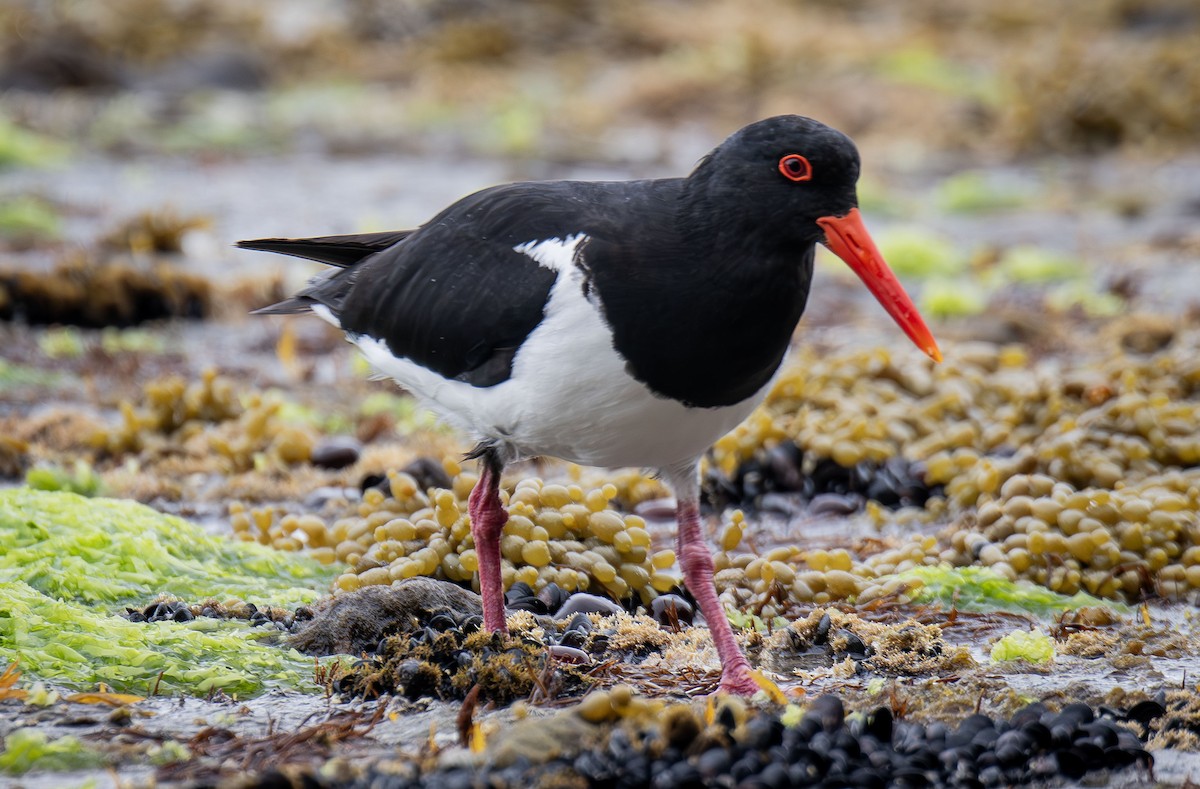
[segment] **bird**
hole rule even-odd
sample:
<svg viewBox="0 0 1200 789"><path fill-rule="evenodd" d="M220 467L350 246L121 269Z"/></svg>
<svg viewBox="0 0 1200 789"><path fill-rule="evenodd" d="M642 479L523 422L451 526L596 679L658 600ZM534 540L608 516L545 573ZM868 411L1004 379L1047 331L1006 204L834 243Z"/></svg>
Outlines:
<svg viewBox="0 0 1200 789"><path fill-rule="evenodd" d="M937 362L942 358L933 335L868 234L856 203L860 156L850 137L810 117L783 114L742 127L702 158L686 177L617 181L518 182L486 188L453 203L414 230L305 238L267 238L237 242L240 248L286 254L330 265L291 298L255 311L261 314L314 313L343 331L371 364L475 441L467 456L478 461L480 474L467 502L486 629L506 631L500 543L507 515L500 496L501 472L517 460L548 456L587 466L653 468L670 487L676 499L676 553L684 580L708 625L721 665L720 691L751 696L761 687L732 630L713 583L713 560L701 526L699 464L706 451L764 400L787 352L809 295L817 244L823 244L848 264L912 341Z"/></svg>

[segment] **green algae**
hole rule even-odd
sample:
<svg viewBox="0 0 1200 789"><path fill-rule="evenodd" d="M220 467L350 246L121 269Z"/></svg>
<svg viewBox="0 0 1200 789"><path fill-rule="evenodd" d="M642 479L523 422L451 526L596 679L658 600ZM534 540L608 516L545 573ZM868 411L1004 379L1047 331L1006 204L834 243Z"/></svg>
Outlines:
<svg viewBox="0 0 1200 789"><path fill-rule="evenodd" d="M0 543L7 547L0 559L0 581L22 581L43 593L63 600L113 604L142 602L163 593L185 599L234 597L271 605L292 606L312 602L328 589L337 572L303 555L281 552L254 543L241 543L207 533L186 520L162 514L135 502L109 499L88 499L69 493L20 488L0 491Z"/></svg>
<svg viewBox="0 0 1200 789"><path fill-rule="evenodd" d="M51 241L58 239L61 233L61 218L56 210L44 200L32 196L24 195L0 202L0 238L21 243L31 243Z"/></svg>
<svg viewBox="0 0 1200 789"><path fill-rule="evenodd" d="M17 364L0 359L0 394L15 389L29 387L49 387L61 384L63 376L57 372L29 366Z"/></svg>
<svg viewBox="0 0 1200 789"><path fill-rule="evenodd" d="M1035 283L1047 283L1087 279L1088 270L1080 260L1045 249L1032 246L1016 246L1006 251L998 264L996 272L1003 282Z"/></svg>
<svg viewBox="0 0 1200 789"><path fill-rule="evenodd" d="M207 534L191 522L162 514L134 502L84 498L75 494L19 488L0 492L0 544L7 546L0 558L0 662L17 660L28 676L74 687L90 687L101 681L122 692L144 693L161 679L159 690L203 694L215 689L244 696L279 686L314 691L312 660L296 652L258 642L273 631L250 630L244 621L202 617L190 622L134 623L112 613L125 604L142 605L164 594L190 600L237 598L268 605L289 606L312 602L328 588L336 572L302 555L279 552L261 545L234 542Z"/></svg>
<svg viewBox="0 0 1200 789"><path fill-rule="evenodd" d="M951 279L937 278L925 283L921 298L921 312L935 318L947 318L966 317L981 314L987 307L987 297L983 290L973 281L960 278Z"/></svg>
<svg viewBox="0 0 1200 789"><path fill-rule="evenodd" d="M200 696L217 689L240 697L270 689L289 688L316 692L312 659L295 651L261 643L256 640L271 633L250 630L245 622L202 617L186 623L169 622L137 623L73 603L57 600L20 581L7 584L0 593L0 660L17 660L27 674L70 687L91 687L102 681L118 692L146 694L156 687L160 693L181 692Z"/></svg>
<svg viewBox="0 0 1200 789"><path fill-rule="evenodd" d="M898 276L919 278L944 277L962 274L968 269L968 258L959 252L949 240L937 234L911 226L903 226L890 229L879 236L879 248L889 266Z"/></svg>
<svg viewBox="0 0 1200 789"><path fill-rule="evenodd" d="M44 167L59 164L66 158L68 149L62 143L18 126L0 115L0 170L12 168L29 167Z"/></svg>
<svg viewBox="0 0 1200 789"><path fill-rule="evenodd" d="M26 473L25 484L34 489L46 491L68 491L87 497L100 495L103 489L102 481L90 464L79 458L71 468L50 464L37 466Z"/></svg>
<svg viewBox="0 0 1200 789"><path fill-rule="evenodd" d="M157 355L168 352L170 344L160 331L134 327L128 328L119 328L110 326L104 328L100 334L100 346L104 352L113 355L124 353Z"/></svg>
<svg viewBox="0 0 1200 789"><path fill-rule="evenodd" d="M86 746L73 736L51 739L46 733L30 728L21 728L9 732L4 738L3 748L0 752L0 773L21 775L32 770L47 771L64 771L93 768L103 766L105 761L102 755Z"/></svg>
<svg viewBox="0 0 1200 789"><path fill-rule="evenodd" d="M1079 311L1092 318L1112 317L1121 314L1126 308L1126 302L1114 293L1098 291L1094 282L1081 280L1062 284L1048 294L1045 300L1048 307L1061 312Z"/></svg>
<svg viewBox="0 0 1200 789"><path fill-rule="evenodd" d="M1022 660L1032 663L1044 663L1053 660L1055 653L1054 640L1039 630L1028 631L1018 629L1000 639L994 644L990 654L993 661L999 662L1017 660Z"/></svg>
<svg viewBox="0 0 1200 789"><path fill-rule="evenodd" d="M881 74L889 80L901 84L911 85L955 97L974 100L988 106L995 106L999 100L999 89L993 77L971 66L946 58L932 48L921 45L912 45L897 49L880 59L877 66Z"/></svg>
<svg viewBox="0 0 1200 789"><path fill-rule="evenodd" d="M83 356L86 351L86 343L82 332L75 327L66 326L47 329L38 337L39 350L47 359L77 359Z"/></svg>
<svg viewBox="0 0 1200 789"><path fill-rule="evenodd" d="M1011 612L1023 612L1046 617L1086 607L1106 607L1122 613L1128 611L1125 606L1097 598L1082 592L1069 596L1063 595L1028 581L1012 581L988 567L971 567L953 568L947 566L917 567L896 575L905 582L918 582L922 585L915 594L914 603L937 603L963 611L986 612L1000 611Z"/></svg>
<svg viewBox="0 0 1200 789"><path fill-rule="evenodd" d="M948 177L939 184L936 191L936 200L939 206L948 213L966 214L978 214L1019 208L1028 204L1031 200L1031 195L1013 186L1000 184L983 172L979 171L967 170Z"/></svg>

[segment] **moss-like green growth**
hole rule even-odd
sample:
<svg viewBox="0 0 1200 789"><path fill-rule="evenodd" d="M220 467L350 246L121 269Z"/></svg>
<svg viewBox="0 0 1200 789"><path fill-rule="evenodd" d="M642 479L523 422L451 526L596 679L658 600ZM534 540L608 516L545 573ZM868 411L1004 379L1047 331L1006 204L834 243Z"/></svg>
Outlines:
<svg viewBox="0 0 1200 789"><path fill-rule="evenodd" d="M38 198L25 195L0 202L0 238L24 244L57 239L61 232L60 216L48 203Z"/></svg>
<svg viewBox="0 0 1200 789"><path fill-rule="evenodd" d="M156 687L162 693L177 692L201 696L217 688L233 695L249 695L273 688L288 688L316 692L312 659L294 651L256 642L261 633L250 630L243 621L199 618L189 622L137 623L78 604L55 599L22 582L6 583L0 593L0 660L17 660L28 673L62 685L85 688L104 682L118 692L145 693Z"/></svg>
<svg viewBox="0 0 1200 789"><path fill-rule="evenodd" d="M925 283L921 299L921 311L932 318L951 318L977 315L983 312L987 305L987 297L977 283L964 279L948 279L938 278Z"/></svg>
<svg viewBox="0 0 1200 789"><path fill-rule="evenodd" d="M1114 293L1097 291L1093 282L1085 280L1063 283L1047 294L1045 301L1049 308L1062 312L1079 310L1089 317L1097 318L1110 317L1121 314L1126 308L1126 302Z"/></svg>
<svg viewBox="0 0 1200 789"><path fill-rule="evenodd" d="M879 248L885 259L896 274L903 277L927 277L950 276L962 273L966 270L968 262L966 256L958 253L950 242L936 234L913 227L897 227L880 235Z"/></svg>
<svg viewBox="0 0 1200 789"><path fill-rule="evenodd" d="M119 329L115 327L105 327L100 334L100 346L107 354L114 355L123 353L144 354L162 354L167 352L170 348L167 340L160 331L137 328L131 328Z"/></svg>
<svg viewBox="0 0 1200 789"><path fill-rule="evenodd" d="M38 167L56 164L65 158L67 150L65 146L33 132L20 128L4 118L0 117L0 169L19 167Z"/></svg>
<svg viewBox="0 0 1200 789"><path fill-rule="evenodd" d="M1053 639L1039 630L1029 631L1018 629L998 640L993 646L990 657L995 661L1024 660L1031 663L1042 663L1054 660L1055 650Z"/></svg>
<svg viewBox="0 0 1200 789"><path fill-rule="evenodd" d="M923 566L901 573L898 577L907 582L919 582L921 585L914 598L914 602L935 603L965 611L988 612L995 611L1024 612L1042 616L1049 616L1085 607L1106 607L1125 612L1126 607L1081 592L1070 596L1059 594L1039 585L1024 581L1011 581L988 567L971 567L953 568L946 566L927 567Z"/></svg>
<svg viewBox="0 0 1200 789"><path fill-rule="evenodd" d="M914 45L895 50L881 60L878 65L880 71L889 79L895 82L924 88L955 97L974 99L988 105L996 104L998 96L998 90L993 79L968 65L948 59L932 48L920 45Z"/></svg>
<svg viewBox="0 0 1200 789"><path fill-rule="evenodd" d="M65 771L98 767L104 764L103 756L87 747L72 735L51 740L46 733L30 728L22 728L12 731L4 737L4 748L0 752L0 773L20 775L35 769L42 771Z"/></svg>
<svg viewBox="0 0 1200 789"><path fill-rule="evenodd" d="M62 375L55 371L40 369L36 367L17 364L0 359L0 392L27 387L50 387L60 385L62 380Z"/></svg>
<svg viewBox="0 0 1200 789"><path fill-rule="evenodd" d="M38 335L38 346L43 355L50 359L77 359L85 353L86 347L83 336L76 327L53 327Z"/></svg>
<svg viewBox="0 0 1200 789"><path fill-rule="evenodd" d="M1000 260L997 271L1004 280L1026 283L1041 283L1083 279L1087 277L1087 270L1080 260L1037 247L1027 246L1018 246L1007 251Z"/></svg>
<svg viewBox="0 0 1200 789"><path fill-rule="evenodd" d="M89 497L99 495L102 490L102 481L90 464L80 458L71 468L54 465L41 465L29 470L25 476L25 483L32 488L45 491L66 491Z"/></svg>
<svg viewBox="0 0 1200 789"><path fill-rule="evenodd" d="M947 212L965 214L990 212L1016 208L1028 204L1032 196L1027 192L1010 185L999 183L982 172L974 170L967 170L949 177L942 181L937 188L936 200L939 206Z"/></svg>
<svg viewBox="0 0 1200 789"><path fill-rule="evenodd" d="M308 557L212 536L188 521L159 513L135 502L107 499L87 499L68 493L47 493L26 488L0 491L0 543L7 547L0 559L0 579L25 582L37 590L61 599L117 604L139 602L163 593L186 599L234 597L284 606L310 603L329 588L334 573Z"/></svg>
<svg viewBox="0 0 1200 789"><path fill-rule="evenodd" d="M263 604L290 606L314 601L329 586L334 572L305 556L278 552L264 546L223 540L184 520L158 513L137 503L20 488L0 492L0 543L7 548L0 558L0 661L18 660L27 675L81 688L103 681L119 691L145 692L162 672L161 690L203 694L214 688L244 695L279 686L313 690L311 660L293 651L256 643L257 633L239 622L202 618L189 622L134 623L110 613L122 604L143 604L163 593L186 599L240 598Z"/></svg>

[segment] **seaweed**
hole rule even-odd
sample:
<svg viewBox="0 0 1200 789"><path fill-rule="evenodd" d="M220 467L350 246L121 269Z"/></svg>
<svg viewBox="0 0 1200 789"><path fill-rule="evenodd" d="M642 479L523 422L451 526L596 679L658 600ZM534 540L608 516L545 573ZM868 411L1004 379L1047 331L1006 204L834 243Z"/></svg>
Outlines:
<svg viewBox="0 0 1200 789"><path fill-rule="evenodd" d="M938 603L964 611L985 612L999 611L1028 613L1043 617L1049 617L1062 612L1088 607L1108 607L1125 614L1127 607L1080 592L1070 596L1063 595L1028 581L1012 581L992 569L985 567L917 567L897 575L907 583L915 582L921 586L915 593L914 603Z"/></svg>
<svg viewBox="0 0 1200 789"><path fill-rule="evenodd" d="M75 687L89 687L101 681L120 691L143 691L161 678L161 688L200 695L217 689L245 695L280 685L315 692L311 658L259 642L243 623L204 617L188 622L135 623L108 613L122 603L145 601L165 594L183 597L250 597L280 606L312 602L328 587L334 573L312 559L255 545L222 540L181 519L163 515L136 503L20 488L0 492L0 543L8 548L0 558L0 660L18 660L29 675Z"/></svg>
<svg viewBox="0 0 1200 789"><path fill-rule="evenodd" d="M75 736L68 736L52 739L45 732L30 728L20 728L9 732L4 738L4 748L0 752L0 773L20 775L34 769L48 771L64 771L98 767L105 763L104 757L99 753L87 747Z"/></svg>
<svg viewBox="0 0 1200 789"><path fill-rule="evenodd" d="M25 473L25 484L31 488L46 491L67 491L87 497L99 496L103 489L103 483L90 464L80 458L70 467L55 465L39 465Z"/></svg>
<svg viewBox="0 0 1200 789"><path fill-rule="evenodd" d="M67 149L63 144L18 126L4 117L0 117L0 169L24 167L44 167L59 163L66 157Z"/></svg>
<svg viewBox="0 0 1200 789"><path fill-rule="evenodd" d="M17 245L31 245L38 242L58 240L61 233L61 218L56 210L48 203L40 198L24 195L5 200L0 203L0 238Z"/></svg>
<svg viewBox="0 0 1200 789"><path fill-rule="evenodd" d="M1018 629L999 639L994 645L990 654L993 661L1003 661L1022 660L1032 663L1044 663L1054 660L1055 648L1053 639L1039 630L1029 631Z"/></svg>

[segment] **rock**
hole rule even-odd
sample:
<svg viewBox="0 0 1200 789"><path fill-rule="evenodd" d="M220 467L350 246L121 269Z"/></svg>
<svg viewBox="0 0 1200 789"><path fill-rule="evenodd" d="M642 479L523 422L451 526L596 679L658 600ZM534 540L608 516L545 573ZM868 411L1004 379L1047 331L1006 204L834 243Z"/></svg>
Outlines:
<svg viewBox="0 0 1200 789"><path fill-rule="evenodd" d="M348 436L330 436L317 443L312 450L310 460L313 465L328 469L340 469L353 464L359 459L362 446L355 438Z"/></svg>
<svg viewBox="0 0 1200 789"><path fill-rule="evenodd" d="M693 622L694 612L693 606L683 598L674 594L664 594L654 599L651 604L652 614L659 624L665 627L674 627L680 625L689 625Z"/></svg>
<svg viewBox="0 0 1200 789"><path fill-rule="evenodd" d="M607 615L617 613L623 610L618 604L606 598L584 593L577 593L568 598L566 602L553 614L553 619L558 620L565 619L577 613L599 613Z"/></svg>
<svg viewBox="0 0 1200 789"><path fill-rule="evenodd" d="M458 620L482 613L480 596L454 584L425 577L415 577L391 586L371 586L329 599L315 609L313 619L288 640L289 645L304 653L313 655L356 654L373 650L383 637L412 628L416 623L428 621L438 614L445 613Z"/></svg>
<svg viewBox="0 0 1200 789"><path fill-rule="evenodd" d="M453 489L453 481L447 473L441 461L431 457L420 457L401 470L413 477L421 489L437 488L448 489Z"/></svg>

